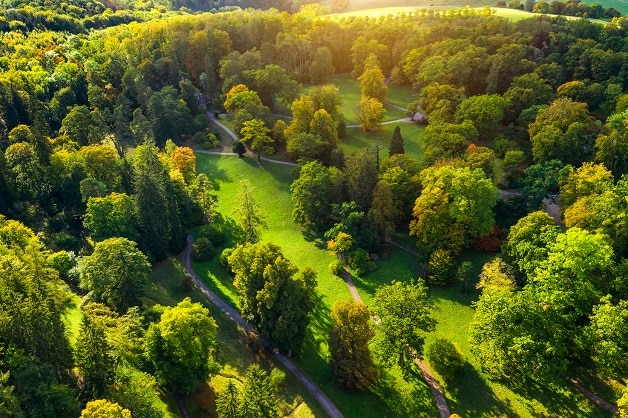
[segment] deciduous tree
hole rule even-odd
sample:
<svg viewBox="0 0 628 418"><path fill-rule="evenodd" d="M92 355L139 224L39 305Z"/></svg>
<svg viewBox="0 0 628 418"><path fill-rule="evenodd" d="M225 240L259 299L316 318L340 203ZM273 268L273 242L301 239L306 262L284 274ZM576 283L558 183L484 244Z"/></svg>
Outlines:
<svg viewBox="0 0 628 418"><path fill-rule="evenodd" d="M363 96L357 104L355 108L355 112L360 124L361 129L365 132L378 131L381 126L381 122L386 112L383 103L376 98Z"/></svg>
<svg viewBox="0 0 628 418"><path fill-rule="evenodd" d="M468 168L455 168L451 166L430 167L421 173L421 180L424 188L415 203L413 214L414 219L410 222L410 233L419 237L417 245L422 249L429 252L439 248L449 248L455 253L470 239L487 234L493 230L494 221L492 209L496 202L498 195L497 189L480 169L472 170Z"/></svg>
<svg viewBox="0 0 628 418"><path fill-rule="evenodd" d="M422 356L425 334L433 330L436 323L431 316L431 303L428 296L428 289L420 279L419 282L406 284L396 281L389 285L381 286L376 292L372 302L372 313L380 319L375 329L376 331L375 344L377 348L376 354L382 363L389 366L398 365L406 374L410 372L414 360Z"/></svg>
<svg viewBox="0 0 628 418"><path fill-rule="evenodd" d="M261 161L261 156L262 152L269 154L274 153L273 140L269 135L270 129L266 127L264 121L257 119L252 119L245 122L240 132L242 136L241 141L253 151L257 153L258 162Z"/></svg>
<svg viewBox="0 0 628 418"><path fill-rule="evenodd" d="M254 196L254 190L247 179L240 182L240 190L236 198L238 205L234 210L235 215L243 234L242 241L246 243L253 243L258 241L260 237L260 227L266 227L265 218L257 201Z"/></svg>
<svg viewBox="0 0 628 418"><path fill-rule="evenodd" d="M371 323L370 313L364 302L349 299L335 304L331 313L332 323L332 329L329 335L329 343L332 368L335 380L342 386L354 390L366 390L376 382L377 374L369 347L369 342L375 335Z"/></svg>
<svg viewBox="0 0 628 418"><path fill-rule="evenodd" d="M131 412L127 409L122 408L121 406L114 402L109 401L105 399L100 399L88 402L85 408L81 413L81 418L101 418L105 417L110 418L131 418Z"/></svg>
<svg viewBox="0 0 628 418"><path fill-rule="evenodd" d="M201 383L205 383L212 369L212 354L216 341L217 325L207 310L199 303L192 303L188 297L173 307L166 307L161 315L159 322L152 323L146 335L146 353L148 360L152 362L159 383L163 385L170 384L173 390L188 394L193 393Z"/></svg>
<svg viewBox="0 0 628 418"><path fill-rule="evenodd" d="M90 197L87 202L87 206L83 220L84 226L90 231L92 238L96 241L102 241L108 238L119 237L123 237L133 241L137 239L137 214L135 204L133 198L123 193L116 193L114 192L104 197Z"/></svg>
<svg viewBox="0 0 628 418"><path fill-rule="evenodd" d="M96 301L102 302L118 312L123 313L131 306L137 306L141 304L140 298L143 292L143 288L146 283L150 267L146 256L139 250L134 242L127 239L118 237L107 239L96 244L92 255L88 257L83 264L80 282L82 288L91 292L91 297Z"/></svg>
<svg viewBox="0 0 628 418"><path fill-rule="evenodd" d="M309 320L308 315L313 307L313 295L316 284L316 272L309 267L302 269L298 277L292 277L300 270L284 257L279 247L270 242L253 244L249 243L238 246L228 258L229 264L235 275L234 284L238 288L240 305L244 317L257 327L260 332L276 346L282 349L291 350L298 348L303 341Z"/></svg>

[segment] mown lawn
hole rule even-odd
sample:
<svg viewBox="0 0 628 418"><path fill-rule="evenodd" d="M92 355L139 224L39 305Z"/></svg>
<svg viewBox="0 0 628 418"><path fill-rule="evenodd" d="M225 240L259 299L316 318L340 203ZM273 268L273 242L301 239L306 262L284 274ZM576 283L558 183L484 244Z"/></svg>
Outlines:
<svg viewBox="0 0 628 418"><path fill-rule="evenodd" d="M149 305L156 303L173 306L185 297L190 297L195 302L201 302L209 309L218 326L217 345L215 353L220 370L206 385L201 386L195 393L187 397L187 406L192 417L207 417L214 416L216 398L226 387L230 378L242 383L246 367L255 362L268 370L279 367L265 355L252 352L246 348L247 341L244 333L233 321L213 305L207 302L204 296L196 289L190 292L182 291L180 285L182 275L181 256L157 264L152 271L145 301ZM286 376L285 382L281 387L278 405L281 411L290 416L301 417L324 416L323 412L318 405L292 376ZM169 393L164 392L161 397L164 403L161 407L166 418L180 416L176 404Z"/></svg>
<svg viewBox="0 0 628 418"><path fill-rule="evenodd" d="M383 125L381 130L377 132L363 132L358 128L347 128L347 137L341 140L339 145L346 157L365 148L371 148L373 151L378 144L380 152L380 161L384 161L389 156L389 146L395 127L399 125L404 142L404 148L408 157L418 160L423 153L423 144L424 126L418 125L414 123L407 123L402 122Z"/></svg>
<svg viewBox="0 0 628 418"><path fill-rule="evenodd" d="M333 76L328 82L338 87L342 100L341 110L344 115L347 126L360 124L355 115L355 106L360 100L361 94L359 82L347 74ZM391 103L385 103L386 114L384 116L383 122L397 120L405 117L405 109L408 103L416 99L410 87L408 86L397 86L393 87L389 87L389 92L386 101ZM309 85L303 88L303 93L307 94L315 87ZM404 110L394 107L396 106L402 107Z"/></svg>
<svg viewBox="0 0 628 418"><path fill-rule="evenodd" d="M238 159L234 156L218 156L197 154L197 171L206 173L214 181L219 199L219 211L229 217L236 204L236 197L240 179L249 179L255 189L255 195L266 216L268 228L262 231L262 239L272 241L283 249L284 255L298 266L312 265L319 272L317 292L319 299L312 317L305 344L296 355L297 362L326 392L348 417L371 416L432 416L436 411L429 390L421 379L408 383L403 381L397 372L388 373L373 393L360 394L350 393L340 389L333 381L328 362L327 336L331 325L329 314L335 302L349 298L350 294L344 282L330 273L328 267L334 258L325 248L325 242L302 235L302 231L292 222L289 186L295 175L293 167L267 163L258 164L253 158ZM215 259L207 263L195 263L195 268L208 285L226 297L229 302L237 307L237 297L229 276L223 270Z"/></svg>

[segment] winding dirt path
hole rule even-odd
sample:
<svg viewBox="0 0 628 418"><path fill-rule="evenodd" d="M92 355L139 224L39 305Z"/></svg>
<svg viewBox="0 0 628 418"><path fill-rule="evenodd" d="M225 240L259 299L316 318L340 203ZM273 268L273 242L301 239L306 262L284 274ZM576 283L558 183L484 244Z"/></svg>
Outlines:
<svg viewBox="0 0 628 418"><path fill-rule="evenodd" d="M421 372L433 395L441 418L450 418L450 411L445 397L438 383L434 377L426 363L416 357L415 362ZM355 301L362 301L358 291L346 266L343 268L343 278L347 285L352 296ZM392 242L390 244L405 250L410 251L410 250L402 246Z"/></svg>
<svg viewBox="0 0 628 418"><path fill-rule="evenodd" d="M580 392L587 398L601 408L610 412L616 415L619 413L617 406L603 399L597 395L593 393L587 389L574 379L568 379L573 387Z"/></svg>
<svg viewBox="0 0 628 418"><path fill-rule="evenodd" d="M332 418L343 418L342 414L333 403L311 378L304 373L292 360L278 351L264 338L260 336L260 340L265 349L272 355L291 373L296 377L319 403L328 415ZM194 282L201 292L215 305L248 333L256 330L253 326L241 317L238 311L219 297L204 284L193 270L191 260L193 237L188 234L184 258L184 266L188 274L193 278Z"/></svg>

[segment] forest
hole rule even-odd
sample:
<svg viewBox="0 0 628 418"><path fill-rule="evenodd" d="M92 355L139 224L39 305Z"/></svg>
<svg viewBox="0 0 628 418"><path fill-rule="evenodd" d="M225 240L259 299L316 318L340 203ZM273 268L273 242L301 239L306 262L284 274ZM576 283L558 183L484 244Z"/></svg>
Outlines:
<svg viewBox="0 0 628 418"><path fill-rule="evenodd" d="M440 416L521 416L628 417L628 19L598 3L540 1L497 5L532 12L524 18L501 17L498 8L426 9L373 17L342 14L351 2L336 0L328 3L177 0L33 2L1 0L0 19L0 417L178 417L185 408L194 417L336 416L301 384L286 363L305 373L341 416ZM431 386L442 394L446 415L432 395Z"/></svg>

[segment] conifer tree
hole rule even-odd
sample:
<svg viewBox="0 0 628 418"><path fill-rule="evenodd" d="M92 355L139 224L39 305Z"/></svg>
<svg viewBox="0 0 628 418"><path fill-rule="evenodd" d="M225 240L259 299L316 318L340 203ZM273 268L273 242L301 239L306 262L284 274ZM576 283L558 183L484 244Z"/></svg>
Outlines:
<svg viewBox="0 0 628 418"><path fill-rule="evenodd" d="M396 154L405 154L404 143L403 137L401 136L400 127L396 126L394 130L389 149L389 156Z"/></svg>
<svg viewBox="0 0 628 418"><path fill-rule="evenodd" d="M115 365L110 346L107 341L105 330L86 313L83 317L76 345L75 358L76 356L76 364L83 377L83 381L81 397L84 401L96 399L103 397L108 386L113 382Z"/></svg>

